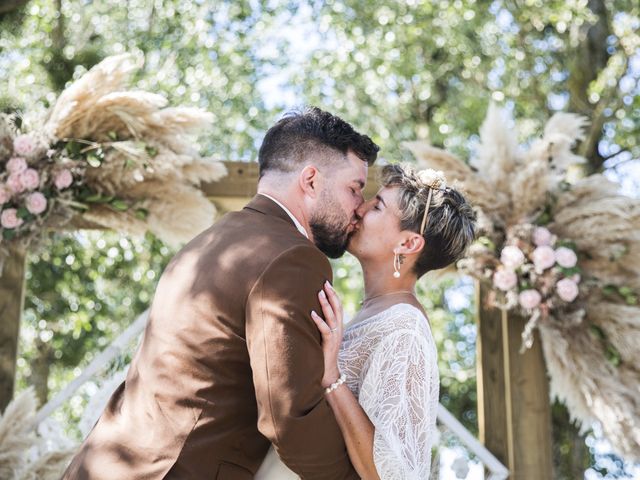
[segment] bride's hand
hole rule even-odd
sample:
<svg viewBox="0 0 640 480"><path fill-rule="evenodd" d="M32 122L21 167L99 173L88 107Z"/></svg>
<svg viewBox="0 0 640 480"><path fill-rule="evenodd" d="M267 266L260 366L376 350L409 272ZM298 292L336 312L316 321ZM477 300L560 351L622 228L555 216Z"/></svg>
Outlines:
<svg viewBox="0 0 640 480"><path fill-rule="evenodd" d="M322 343L324 358L324 375L322 381L322 386L326 388L338 380L340 375L337 362L340 348L343 336L343 311L340 299L328 280L324 285L324 289L319 292L318 296L322 309L324 320L314 310L311 314L312 318L316 324L322 335Z"/></svg>

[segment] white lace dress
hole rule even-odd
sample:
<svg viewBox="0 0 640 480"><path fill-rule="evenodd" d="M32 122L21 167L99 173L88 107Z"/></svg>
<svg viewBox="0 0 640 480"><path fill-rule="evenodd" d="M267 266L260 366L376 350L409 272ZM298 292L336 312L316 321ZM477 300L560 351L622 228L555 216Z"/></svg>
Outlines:
<svg viewBox="0 0 640 480"><path fill-rule="evenodd" d="M346 329L339 359L340 370L347 375L347 384L375 427L374 448L374 461L380 478L384 480L428 479L430 473L431 451L436 435L436 419L439 388L436 347L427 319L417 308L402 302L369 318L350 325ZM285 480L298 478L279 459L272 447L255 478L259 480Z"/></svg>

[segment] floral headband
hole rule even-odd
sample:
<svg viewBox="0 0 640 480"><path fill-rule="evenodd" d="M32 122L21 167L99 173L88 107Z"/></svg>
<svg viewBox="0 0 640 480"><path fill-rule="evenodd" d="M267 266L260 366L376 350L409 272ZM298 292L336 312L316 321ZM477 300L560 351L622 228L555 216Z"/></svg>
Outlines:
<svg viewBox="0 0 640 480"><path fill-rule="evenodd" d="M446 189L446 180L443 172L432 169L425 169L416 173L417 177L421 183L423 183L425 188L428 188L428 197L420 229L420 235L424 235L424 231L427 224L428 214L432 198L433 190L437 189L442 190Z"/></svg>

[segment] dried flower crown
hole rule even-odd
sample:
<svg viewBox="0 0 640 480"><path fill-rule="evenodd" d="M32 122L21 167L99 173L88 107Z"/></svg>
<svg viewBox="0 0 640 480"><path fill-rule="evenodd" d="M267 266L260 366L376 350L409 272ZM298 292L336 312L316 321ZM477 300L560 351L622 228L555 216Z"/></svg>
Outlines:
<svg viewBox="0 0 640 480"><path fill-rule="evenodd" d="M433 190L443 190L447 188L446 183L446 179L443 172L432 169L425 169L416 173L417 178L424 186L424 188L428 188L428 195L420 230L420 234L424 236L424 231L427 224L429 208L432 198Z"/></svg>

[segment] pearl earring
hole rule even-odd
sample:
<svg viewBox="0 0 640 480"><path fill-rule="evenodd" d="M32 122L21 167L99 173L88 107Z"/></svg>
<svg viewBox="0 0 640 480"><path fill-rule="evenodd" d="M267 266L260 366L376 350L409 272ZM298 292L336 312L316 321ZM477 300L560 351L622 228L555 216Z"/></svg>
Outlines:
<svg viewBox="0 0 640 480"><path fill-rule="evenodd" d="M399 256L397 252L394 251L394 275L393 273L394 278L400 278L400 266L402 262L401 256Z"/></svg>

